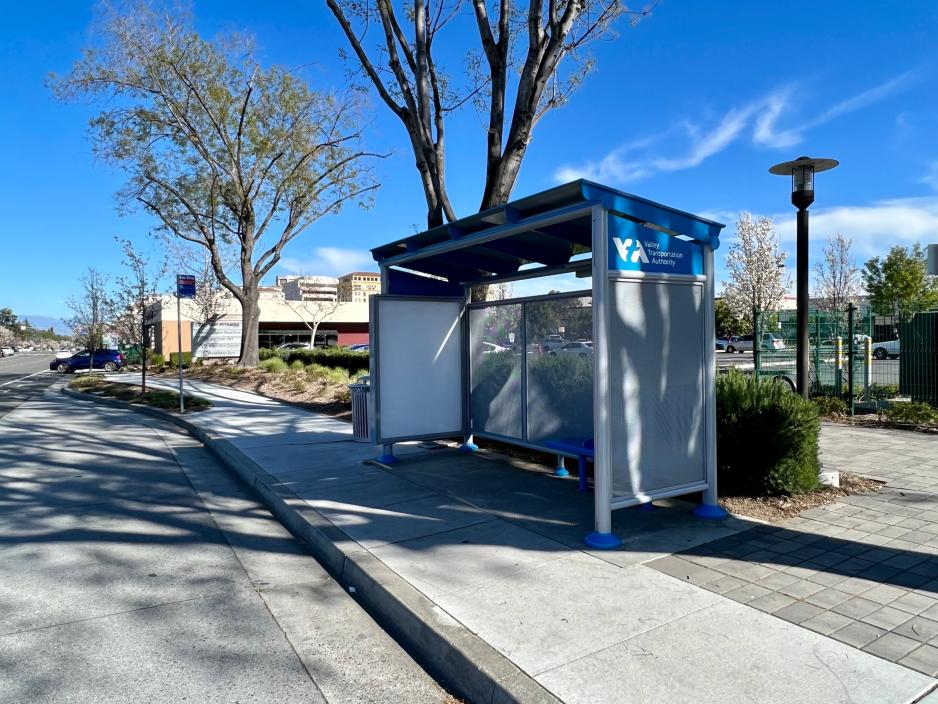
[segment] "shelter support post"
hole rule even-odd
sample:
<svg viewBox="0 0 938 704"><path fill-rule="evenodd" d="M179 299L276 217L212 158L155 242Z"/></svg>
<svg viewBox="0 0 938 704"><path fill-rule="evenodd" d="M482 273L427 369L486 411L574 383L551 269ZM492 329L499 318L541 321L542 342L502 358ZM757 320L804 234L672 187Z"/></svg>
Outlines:
<svg viewBox="0 0 938 704"><path fill-rule="evenodd" d="M595 447L594 466L594 498L595 530L586 536L585 541L588 546L597 549L615 549L621 545L621 540L612 531L612 480L610 451L609 334L608 290L609 284L607 210L600 206L593 206L592 213L593 276L592 280L593 292L594 373L593 388L593 403ZM585 466L581 470L581 476L585 477Z"/></svg>
<svg viewBox="0 0 938 704"><path fill-rule="evenodd" d="M554 471L554 476L563 477L569 476L569 471L565 467L564 461L564 457L561 453L556 455L557 462L556 467Z"/></svg>
<svg viewBox="0 0 938 704"><path fill-rule="evenodd" d="M469 368L468 349L468 345L463 348L463 377L464 388L468 390L464 395L463 404L464 402L464 436L463 443L459 446L459 451L465 453L470 453L479 450L478 445L474 443L474 437L469 426L470 410L470 400L468 391L469 387L468 372ZM464 291L465 295L465 304L468 306L472 301L472 288L467 286ZM468 319L466 323L467 337L468 340Z"/></svg>
<svg viewBox="0 0 938 704"><path fill-rule="evenodd" d="M393 464L399 461L393 452L394 445L392 444L383 444L382 449L382 453L379 457L377 461L383 464Z"/></svg>
<svg viewBox="0 0 938 704"><path fill-rule="evenodd" d="M703 503L695 508L694 515L703 519L723 519L729 514L718 503L717 479L716 414L716 370L715 347L715 308L714 255L712 246L708 244L703 247L704 255L704 273L706 277L703 309L706 347L704 369L706 440L705 458L707 486L703 493ZM755 338L754 349L760 344L759 338Z"/></svg>

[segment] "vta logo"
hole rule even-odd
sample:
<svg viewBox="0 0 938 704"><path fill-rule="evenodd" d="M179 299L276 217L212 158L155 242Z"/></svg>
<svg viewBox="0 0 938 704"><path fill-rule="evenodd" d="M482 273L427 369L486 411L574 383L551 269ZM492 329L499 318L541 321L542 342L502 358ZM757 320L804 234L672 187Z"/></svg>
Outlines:
<svg viewBox="0 0 938 704"><path fill-rule="evenodd" d="M648 264L649 260L641 241L637 239L628 238L624 240L614 236L613 241L615 246L621 259L626 262Z"/></svg>

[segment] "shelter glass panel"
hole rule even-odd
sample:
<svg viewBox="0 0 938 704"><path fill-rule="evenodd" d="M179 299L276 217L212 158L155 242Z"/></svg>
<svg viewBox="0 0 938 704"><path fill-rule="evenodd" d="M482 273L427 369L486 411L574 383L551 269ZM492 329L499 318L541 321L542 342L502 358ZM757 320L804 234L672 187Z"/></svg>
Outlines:
<svg viewBox="0 0 938 704"><path fill-rule="evenodd" d="M564 439L591 439L593 435L593 383L592 298L588 296L570 296L559 298L530 301L525 306L527 405L527 440L532 443Z"/></svg>
<svg viewBox="0 0 938 704"><path fill-rule="evenodd" d="M522 438L522 355L523 347L522 324L522 303L503 304L471 309L469 318L470 330L471 395L470 400L473 431L500 435L515 438Z"/></svg>

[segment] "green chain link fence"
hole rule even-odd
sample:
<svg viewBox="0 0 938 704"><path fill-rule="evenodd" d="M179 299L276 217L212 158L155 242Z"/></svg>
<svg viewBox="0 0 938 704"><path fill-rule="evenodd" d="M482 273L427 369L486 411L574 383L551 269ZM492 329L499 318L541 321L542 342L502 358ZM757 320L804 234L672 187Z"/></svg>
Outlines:
<svg viewBox="0 0 938 704"><path fill-rule="evenodd" d="M835 396L845 399L853 410L868 410L904 400L928 403L938 408L938 311L889 316L876 315L868 308L852 308L842 313L817 310L809 310L810 380L812 396ZM755 376L795 386L797 349L796 311L756 311L753 349Z"/></svg>

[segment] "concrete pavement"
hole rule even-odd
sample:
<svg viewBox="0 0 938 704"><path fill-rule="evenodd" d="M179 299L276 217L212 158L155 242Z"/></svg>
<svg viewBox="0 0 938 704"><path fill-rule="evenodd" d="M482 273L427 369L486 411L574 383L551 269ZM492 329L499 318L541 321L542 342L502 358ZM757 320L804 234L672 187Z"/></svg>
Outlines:
<svg viewBox="0 0 938 704"><path fill-rule="evenodd" d="M448 697L259 503L250 491L227 471L197 442L174 427L138 414L78 401L51 390L20 405L0 422L0 702L305 702L444 702Z"/></svg>
<svg viewBox="0 0 938 704"><path fill-rule="evenodd" d="M694 520L686 503L661 501L658 511L616 511L614 529L625 540L621 551L593 552L582 549L582 537L591 526L592 498L522 462L483 452L468 457L450 449L426 449L414 444L400 447L401 463L388 468L362 464L377 448L348 441L347 426L245 393L199 383L189 391L211 395L215 408L187 417L276 510L279 516L313 545L319 557L400 635L423 657L456 656L473 661L486 677L477 677L462 692L470 701L668 702L913 702L931 691L938 682L922 674L654 567L653 560L752 532L753 523L735 520L713 523ZM450 671L469 678L469 670L458 663ZM783 564L764 568L779 573L790 566Z"/></svg>

